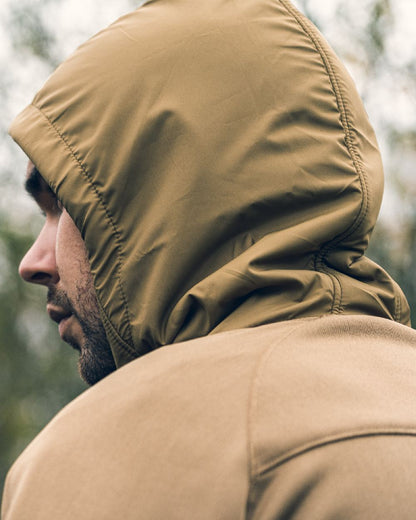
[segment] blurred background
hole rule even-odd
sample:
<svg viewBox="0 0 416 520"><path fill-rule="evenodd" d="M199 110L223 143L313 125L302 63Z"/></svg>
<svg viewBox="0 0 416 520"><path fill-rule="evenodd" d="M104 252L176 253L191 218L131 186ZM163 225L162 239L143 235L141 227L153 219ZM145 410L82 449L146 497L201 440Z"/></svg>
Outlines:
<svg viewBox="0 0 416 520"><path fill-rule="evenodd" d="M18 278L17 267L21 258L42 226L43 219L36 206L25 193L22 187L26 166L26 157L7 135L8 126L16 114L27 105L55 67L86 39L121 15L139 6L141 1L61 0L0 0L0 328L0 487L11 463L30 441L59 409L86 388L79 378L76 367L77 354L61 342L55 325L50 322L45 312L45 289L27 286ZM331 43L354 77L379 140L384 162L386 178L385 194L379 222L374 232L369 255L391 273L403 288L413 310L413 323L416 323L416 34L414 27L416 4L413 0L294 0L295 4L310 17Z"/></svg>

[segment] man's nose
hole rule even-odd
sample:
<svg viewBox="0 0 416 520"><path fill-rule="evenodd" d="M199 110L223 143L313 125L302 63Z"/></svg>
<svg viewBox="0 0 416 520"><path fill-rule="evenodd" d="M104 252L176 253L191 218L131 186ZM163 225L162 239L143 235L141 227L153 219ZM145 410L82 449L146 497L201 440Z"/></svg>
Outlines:
<svg viewBox="0 0 416 520"><path fill-rule="evenodd" d="M51 233L51 230L45 225L34 243L23 258L19 267L19 275L27 282L45 285L54 284L59 281L59 276L56 264L55 249L55 233Z"/></svg>

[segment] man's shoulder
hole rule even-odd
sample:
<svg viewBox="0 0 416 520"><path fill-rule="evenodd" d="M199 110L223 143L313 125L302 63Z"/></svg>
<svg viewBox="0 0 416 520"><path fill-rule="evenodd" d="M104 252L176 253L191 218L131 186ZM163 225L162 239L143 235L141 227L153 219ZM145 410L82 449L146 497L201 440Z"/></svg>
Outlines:
<svg viewBox="0 0 416 520"><path fill-rule="evenodd" d="M275 333L271 331L260 331L261 342L258 331L252 329L219 334L165 347L130 363L85 392L62 410L44 429L17 460L8 476L4 496L5 518L35 517L33 511L44 511L46 496L54 518L91 518L78 508L78 503L93 504L94 518L137 518L136 511L144 518L234 518L237 510L244 512L248 484L247 417L250 395L250 382L254 376L259 358ZM69 510L65 509L69 496L78 497Z"/></svg>
<svg viewBox="0 0 416 520"><path fill-rule="evenodd" d="M325 318L307 318L217 334L163 347L126 365L81 395L61 411L34 442L44 444L57 441L60 447L65 438L71 443L80 442L87 428L95 431L101 438L118 434L111 425L123 425L123 430L133 436L140 436L151 427L151 417L157 417L159 428L182 428L176 418L184 414L202 427L217 430L227 423L220 415L235 416L235 426L245 427L247 414L252 414L251 422L260 430L259 439L270 430L272 448L276 453L276 430L284 452L326 433L357 429L376 424L381 425L396 421L400 424L412 415L412 402L402 396L416 393L416 331L383 319L363 317L340 316Z"/></svg>
<svg viewBox="0 0 416 520"><path fill-rule="evenodd" d="M203 414L217 407L221 395L222 407L228 402L234 408L259 396L259 403L267 409L266 416L281 417L286 409L288 417L299 417L302 422L315 406L323 413L326 406L340 409L353 407L357 416L369 417L366 410L359 411L361 405L372 407L380 394L385 395L385 403L397 400L393 407L398 411L403 409L402 393L411 392L416 384L416 331L385 319L360 316L332 316L320 318L306 318L216 334L162 347L124 366L82 394L60 412L48 426L52 432L59 424L103 422L117 417L119 421L133 422L139 418L148 419L148 406L153 414L180 403L181 409L202 416L201 399L204 403ZM339 422L344 414L335 414L328 409L328 413ZM78 435L80 431L76 427L68 429L68 435ZM317 416L314 410L310 417L311 422L316 422ZM270 404L265 396L271 396ZM406 408L403 415L408 417Z"/></svg>
<svg viewBox="0 0 416 520"><path fill-rule="evenodd" d="M243 516L249 485L272 469L316 448L357 436L416 432L413 397L416 391L416 332L383 319L359 317L329 317L304 319L221 333L164 347L123 367L81 395L61 411L29 446L15 464L8 478L4 501L8 509L23 517L26 508L31 508L30 517L47 495L56 518L85 518L74 503L66 513L68 496L78 496L79 503L95 504L97 516L105 511L108 518L130 518L130 512L142 507L142 517L162 518L175 509L174 518L185 518L197 511L206 511L204 518L232 518L239 510Z"/></svg>

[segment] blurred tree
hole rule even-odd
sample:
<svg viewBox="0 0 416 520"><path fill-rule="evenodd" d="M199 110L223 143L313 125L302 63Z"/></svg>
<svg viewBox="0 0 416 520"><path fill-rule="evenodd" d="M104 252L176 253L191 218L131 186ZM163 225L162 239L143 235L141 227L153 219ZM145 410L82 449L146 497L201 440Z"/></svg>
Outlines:
<svg viewBox="0 0 416 520"><path fill-rule="evenodd" d="M397 201L395 207L391 212L390 219L381 220L376 227L370 247L370 255L391 273L404 291L408 299L412 313L412 324L416 329L416 207L416 179L414 174L416 161L416 129L406 131L389 128L389 142L392 149L391 156L388 165L390 172L390 182L393 187Z"/></svg>

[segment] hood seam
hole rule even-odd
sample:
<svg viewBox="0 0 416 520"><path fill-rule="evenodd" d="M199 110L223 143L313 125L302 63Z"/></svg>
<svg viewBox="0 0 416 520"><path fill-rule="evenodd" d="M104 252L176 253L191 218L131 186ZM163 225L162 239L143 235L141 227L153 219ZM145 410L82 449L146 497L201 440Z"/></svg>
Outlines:
<svg viewBox="0 0 416 520"><path fill-rule="evenodd" d="M130 357L130 360L133 360L137 358L137 354L120 336L117 332L108 316L106 312L99 301L99 307L103 318L108 327L108 333L106 328L106 334L108 334L113 341L124 350L126 354ZM117 366L118 366L118 360L115 355L115 353L112 347L110 341L110 346L113 353L113 356Z"/></svg>
<svg viewBox="0 0 416 520"><path fill-rule="evenodd" d="M355 219L347 229L328 242L327 251L338 245L340 241L350 237L353 232L355 232L367 215L368 209L368 185L364 170L361 165L360 157L354 148L352 133L353 129L347 114L346 103L343 97L337 75L333 67L332 60L314 34L314 28L301 18L299 13L285 0L279 0L292 15L311 41L320 56L329 78L330 82L335 98L341 121L341 126L344 132L345 142L347 150L351 159L362 189L362 196L360 209Z"/></svg>
<svg viewBox="0 0 416 520"><path fill-rule="evenodd" d="M130 314L127 299L125 295L121 279L120 272L122 262L123 254L120 242L120 234L100 193L83 163L78 157L74 150L63 134L56 125L39 107L32 103L31 105L36 109L52 128L64 145L90 185L94 193L104 210L104 213L114 234L118 259L117 266L117 272L118 286L123 304L123 307L127 317L127 326L129 339L132 345L133 345ZM131 355L134 350L127 353ZM124 346L125 349L125 343L123 340Z"/></svg>
<svg viewBox="0 0 416 520"><path fill-rule="evenodd" d="M262 382L263 369L272 353L279 345L305 325L306 321L317 320L321 317L311 317L309 318L302 318L291 324L289 330L277 339L269 342L259 354L253 368L248 389L248 396L246 410L246 442L247 468L248 488L246 498L245 520L249 518L249 512L253 498L257 490L257 482L259 473L257 457L260 450L257 444L256 434L254 426L258 411L258 400L259 388Z"/></svg>
<svg viewBox="0 0 416 520"><path fill-rule="evenodd" d="M336 275L329 272L330 266L324 262L330 252L336 248L340 243L351 236L360 226L367 216L369 208L369 197L368 180L361 164L361 158L359 154L356 150L353 141L353 129L346 109L347 103L344 98L337 74L336 75L331 58L321 44L315 33L316 29L306 20L305 21L301 15L287 0L280 0L280 2L293 17L306 35L313 44L321 59L328 75L331 86L334 94L340 117L341 126L344 132L344 141L349 155L351 159L361 187L361 202L359 210L354 220L346 229L331 240L322 246L315 256L315 265L317 270L323 272L332 278L335 278L339 287L339 292L333 281L334 291L334 300L331 312L336 313L342 312L342 286L340 281ZM395 294L396 305L394 319L400 321L399 307L397 294Z"/></svg>

